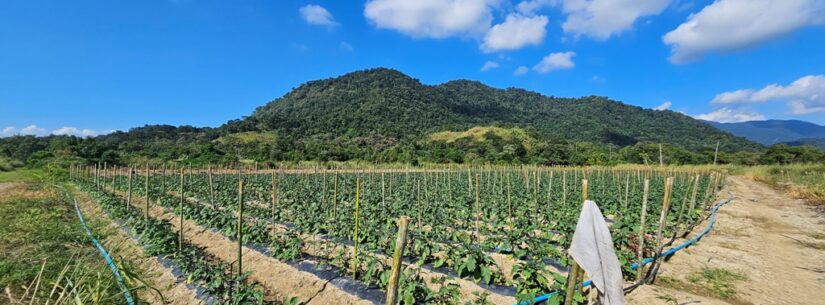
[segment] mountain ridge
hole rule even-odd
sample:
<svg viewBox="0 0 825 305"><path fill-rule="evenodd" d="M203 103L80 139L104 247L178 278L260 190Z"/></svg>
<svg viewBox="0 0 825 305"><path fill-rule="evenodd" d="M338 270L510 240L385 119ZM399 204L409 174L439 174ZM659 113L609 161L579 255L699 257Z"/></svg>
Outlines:
<svg viewBox="0 0 825 305"><path fill-rule="evenodd" d="M711 125L721 130L729 132L735 135L741 136L764 145L784 144L797 145L814 140L820 140L825 139L825 126L805 121L797 120L774 120L751 121L732 123L722 123L706 121Z"/></svg>
<svg viewBox="0 0 825 305"><path fill-rule="evenodd" d="M721 140L731 150L752 150L761 147L749 141L717 130L690 117L672 111L656 111L597 96L577 98L560 98L518 88L498 89L474 80L461 79L448 81L437 85L427 85L414 78L393 69L376 68L351 72L337 77L306 82L283 96L257 108L241 125L264 131L272 131L299 137L317 137L328 138L368 136L372 133L403 140L419 139L431 132L464 130L477 126L500 126L530 128L543 138L555 138L622 146L626 146L641 142L665 142L694 151L708 149Z"/></svg>

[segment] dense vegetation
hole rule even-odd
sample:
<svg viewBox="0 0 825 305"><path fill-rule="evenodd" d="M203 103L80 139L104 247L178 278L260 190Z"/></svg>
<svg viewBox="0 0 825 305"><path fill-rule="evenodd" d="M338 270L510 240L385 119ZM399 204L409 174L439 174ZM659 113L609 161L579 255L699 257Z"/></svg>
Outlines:
<svg viewBox="0 0 825 305"><path fill-rule="evenodd" d="M605 165L622 163L659 164L659 147L662 143L662 161L666 164L707 164L713 162L716 142L721 142L719 163L751 164L805 162L818 162L824 159L822 152L805 148L780 147L766 150L758 144L721 131L677 112L649 110L594 96L576 99L550 97L520 89L495 89L475 81L457 80L434 86L426 85L397 71L388 69L373 69L351 73L335 78L308 82L283 96L257 109L250 116L230 121L218 128L161 125L145 126L88 139L64 136L33 137L22 136L0 139L0 155L9 159L0 163L39 165L52 158L106 162L116 164L163 160L198 164L232 162L240 160L273 161L352 161L416 163L516 163L582 165ZM451 137L441 137L446 131Z"/></svg>

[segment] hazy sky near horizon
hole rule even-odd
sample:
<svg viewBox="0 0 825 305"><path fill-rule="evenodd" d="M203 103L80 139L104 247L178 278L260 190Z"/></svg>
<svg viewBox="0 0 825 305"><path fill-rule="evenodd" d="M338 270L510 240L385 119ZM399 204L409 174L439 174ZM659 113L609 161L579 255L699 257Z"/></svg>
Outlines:
<svg viewBox="0 0 825 305"><path fill-rule="evenodd" d="M572 97L599 95L642 107L675 110L698 118L727 122L764 119L802 119L825 125L825 0L542 0L514 1L500 0L230 1L208 0L76 1L5 0L0 8L0 134L65 134L92 135L150 124L213 126L250 114L256 107L277 98L306 81L337 76L355 70L377 67L391 67L431 85L455 79L473 79L498 88L519 87L554 96Z"/></svg>

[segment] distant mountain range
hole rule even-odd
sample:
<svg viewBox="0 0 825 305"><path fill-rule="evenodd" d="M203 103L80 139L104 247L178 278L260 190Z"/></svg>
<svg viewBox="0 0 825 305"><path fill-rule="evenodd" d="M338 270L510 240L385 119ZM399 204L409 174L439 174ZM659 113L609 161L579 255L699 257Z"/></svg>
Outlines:
<svg viewBox="0 0 825 305"><path fill-rule="evenodd" d="M825 148L825 126L818 125L813 123L797 120L767 120L763 121L753 121L734 123L721 123L708 121L709 124L717 128L765 145L786 144L794 146L807 145L816 146L821 148Z"/></svg>

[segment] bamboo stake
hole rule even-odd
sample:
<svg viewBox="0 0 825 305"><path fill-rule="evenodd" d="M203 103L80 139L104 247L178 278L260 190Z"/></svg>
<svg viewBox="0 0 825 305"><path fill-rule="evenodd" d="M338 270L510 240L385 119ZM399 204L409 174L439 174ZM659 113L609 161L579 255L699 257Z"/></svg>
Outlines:
<svg viewBox="0 0 825 305"><path fill-rule="evenodd" d="M642 282L644 274L644 266L642 262L644 258L644 251L643 253L645 239L646 229L645 231L647 209L649 190L649 179L645 179L643 187L643 194L641 215L640 222L640 229L637 254L638 259L637 276L637 282Z"/></svg>
<svg viewBox="0 0 825 305"><path fill-rule="evenodd" d="M242 266L243 235L242 228L243 230L243 209L244 205L243 194L243 179L239 177L239 197L239 203L237 225L237 240L238 244L237 251L238 275L239 277L243 275Z"/></svg>
<svg viewBox="0 0 825 305"><path fill-rule="evenodd" d="M210 195L210 203L213 209L216 208L214 192L213 180L211 168L211 164L209 164L208 167L207 174L208 180L208 184Z"/></svg>
<svg viewBox="0 0 825 305"><path fill-rule="evenodd" d="M134 171L132 167L129 168L128 181L127 205L127 210L131 207L132 191L132 179L133 173Z"/></svg>
<svg viewBox="0 0 825 305"><path fill-rule="evenodd" d="M399 217L398 224L399 228L393 256L393 260L391 269L391 273L387 289L386 305L395 305L396 301L398 281L401 271L402 262L401 258L406 244L409 221L409 217L405 216Z"/></svg>
<svg viewBox="0 0 825 305"><path fill-rule="evenodd" d="M477 242L480 242L480 231L481 213L482 215L480 204L479 178L479 176L477 173L475 181L476 185L475 191L476 190L475 196L476 194L476 220L475 235Z"/></svg>
<svg viewBox="0 0 825 305"><path fill-rule="evenodd" d="M179 207L180 217L179 236L178 253L182 253L184 229L184 219L185 215L183 210L184 194L184 174L182 170L180 173L180 196Z"/></svg>
<svg viewBox="0 0 825 305"><path fill-rule="evenodd" d="M665 183L665 187L663 199L663 203L662 210L660 215L659 224L656 235L656 247L657 251L654 260L654 264L650 270L657 270L660 263L659 257L663 249L662 238L663 230L666 224L667 220L667 215L669 211L670 205L670 201L671 191L673 183L673 177L667 177Z"/></svg>
<svg viewBox="0 0 825 305"><path fill-rule="evenodd" d="M354 223L355 221L354 232L354 243L353 252L354 250L352 265L352 274L353 280L356 280L357 271L358 263L358 251L359 241L358 237L359 229L359 219L360 197L360 179L358 176L356 179L356 201Z"/></svg>
<svg viewBox="0 0 825 305"><path fill-rule="evenodd" d="M150 216L149 212L150 206L150 202L149 181L149 167L147 162L146 166L145 187L145 194L146 204L145 217L147 220Z"/></svg>
<svg viewBox="0 0 825 305"><path fill-rule="evenodd" d="M272 192L271 205L272 203L271 212L271 220L273 224L272 231L273 237L276 233L276 226L274 225L276 218L276 207L278 203L279 199L278 184L277 174L274 172L272 172L272 177L271 181L272 187Z"/></svg>

